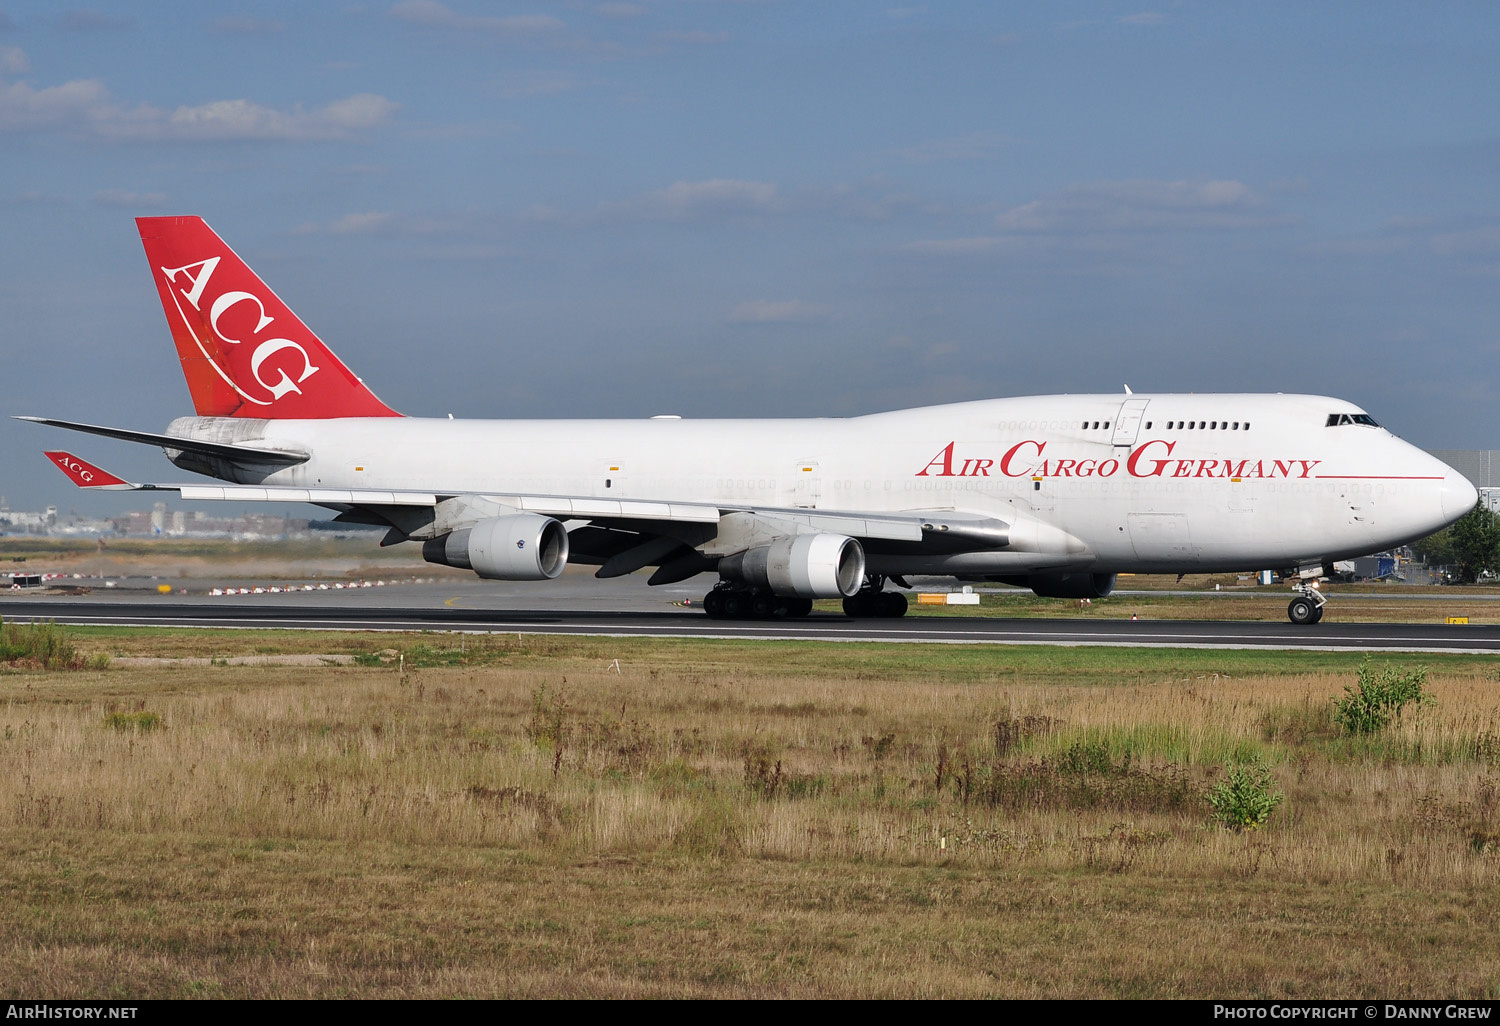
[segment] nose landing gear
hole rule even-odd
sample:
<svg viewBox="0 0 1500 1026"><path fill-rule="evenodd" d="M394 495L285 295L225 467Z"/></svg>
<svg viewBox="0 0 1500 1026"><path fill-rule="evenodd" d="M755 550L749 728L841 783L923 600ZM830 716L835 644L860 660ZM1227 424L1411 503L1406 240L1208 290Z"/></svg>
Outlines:
<svg viewBox="0 0 1500 1026"><path fill-rule="evenodd" d="M1293 587L1298 594L1288 605L1288 617L1294 625L1314 625L1322 619L1324 607L1328 600L1317 588L1315 584L1299 583Z"/></svg>

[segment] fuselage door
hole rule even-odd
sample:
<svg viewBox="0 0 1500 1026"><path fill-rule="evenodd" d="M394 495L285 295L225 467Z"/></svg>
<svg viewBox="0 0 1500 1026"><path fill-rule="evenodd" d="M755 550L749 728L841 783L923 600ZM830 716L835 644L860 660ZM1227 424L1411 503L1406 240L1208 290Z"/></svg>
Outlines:
<svg viewBox="0 0 1500 1026"><path fill-rule="evenodd" d="M1114 446L1128 448L1134 446L1142 421L1145 409L1149 403L1148 399L1132 399L1125 400L1116 418L1112 440Z"/></svg>
<svg viewBox="0 0 1500 1026"><path fill-rule="evenodd" d="M817 508L821 491L819 464L815 461L800 461L793 467L794 481L794 491L793 506L800 508Z"/></svg>
<svg viewBox="0 0 1500 1026"><path fill-rule="evenodd" d="M1198 560L1197 550L1192 544L1186 515L1178 513L1152 513L1127 513L1131 543L1138 559L1144 562L1175 567L1190 565Z"/></svg>

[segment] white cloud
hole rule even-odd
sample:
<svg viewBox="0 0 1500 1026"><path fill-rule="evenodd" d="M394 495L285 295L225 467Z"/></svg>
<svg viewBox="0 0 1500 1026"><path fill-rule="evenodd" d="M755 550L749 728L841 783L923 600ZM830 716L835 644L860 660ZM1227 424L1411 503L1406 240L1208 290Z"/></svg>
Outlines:
<svg viewBox="0 0 1500 1026"><path fill-rule="evenodd" d="M826 320L830 312L826 306L797 300L755 300L739 304L731 311L729 318L730 322L763 324L776 323L806 323Z"/></svg>
<svg viewBox="0 0 1500 1026"><path fill-rule="evenodd" d="M0 132L62 130L113 140L217 141L240 140L323 140L348 138L387 122L398 106L391 101L375 94L356 94L308 111L299 105L286 112L245 99L225 100L167 110L142 103L130 108L112 99L106 87L98 80L79 80L37 90L23 82L0 88Z"/></svg>
<svg viewBox="0 0 1500 1026"><path fill-rule="evenodd" d="M0 73L11 74L22 74L28 71L30 67L28 58L24 51L17 47L5 45L0 45Z"/></svg>
<svg viewBox="0 0 1500 1026"><path fill-rule="evenodd" d="M1150 233L1260 229L1297 224L1297 217L1271 209L1264 198L1242 182L1227 180L1172 181L1132 180L1075 184L1043 198L1002 211L993 217L993 232L958 238L916 240L901 247L907 252L938 256L973 256L999 252L1036 252L1039 243L1056 250L1114 252L1139 244L1139 236Z"/></svg>
<svg viewBox="0 0 1500 1026"><path fill-rule="evenodd" d="M345 138L357 131L375 127L388 120L397 108L396 104L376 94L356 94L312 110L304 110L300 105L289 111L280 111L244 99L217 101L193 107L179 107L170 113L153 111L145 118L134 116L115 131L124 136L150 138L304 140Z"/></svg>
<svg viewBox="0 0 1500 1026"><path fill-rule="evenodd" d="M162 193L140 193L117 189L98 191L93 198L95 203L106 206L134 208L159 208L167 206L167 197Z"/></svg>
<svg viewBox="0 0 1500 1026"><path fill-rule="evenodd" d="M65 206L72 202L68 197L44 193L37 190L29 190L12 198L10 202L15 205L42 206Z"/></svg>
<svg viewBox="0 0 1500 1026"><path fill-rule="evenodd" d="M996 216L995 224L1001 231L1024 233L1159 231L1163 230L1248 228L1290 223L1289 218L1266 211L1264 200L1242 182L1226 180L1185 181L1131 180L1073 185L1041 199L1005 211Z"/></svg>
<svg viewBox="0 0 1500 1026"><path fill-rule="evenodd" d="M78 80L60 85L36 90L22 81L0 88L0 132L46 128L85 123L93 113L109 106L108 92L101 82L94 80Z"/></svg>
<svg viewBox="0 0 1500 1026"><path fill-rule="evenodd" d="M402 0L390 8L389 14L397 18L417 26L503 34L531 34L554 31L564 27L563 21L549 15L537 14L500 16L463 14L435 0Z"/></svg>
<svg viewBox="0 0 1500 1026"><path fill-rule="evenodd" d="M330 224L327 230L331 234L370 234L390 222L392 215L388 212L369 211L347 214Z"/></svg>
<svg viewBox="0 0 1500 1026"><path fill-rule="evenodd" d="M782 206L777 188L773 183L741 180L715 179L698 182L679 182L641 197L605 208L606 212L615 211L671 220L687 219L704 215L763 214L777 212Z"/></svg>
<svg viewBox="0 0 1500 1026"><path fill-rule="evenodd" d="M385 211L365 211L346 214L325 223L307 222L292 230L294 235L378 235L386 237L446 238L450 237L483 236L494 220L492 216L472 211L435 216L402 214Z"/></svg>

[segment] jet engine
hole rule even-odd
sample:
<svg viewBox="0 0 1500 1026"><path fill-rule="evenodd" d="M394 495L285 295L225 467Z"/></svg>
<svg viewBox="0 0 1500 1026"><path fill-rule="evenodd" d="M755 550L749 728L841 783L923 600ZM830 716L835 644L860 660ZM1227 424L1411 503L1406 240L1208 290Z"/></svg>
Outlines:
<svg viewBox="0 0 1500 1026"><path fill-rule="evenodd" d="M721 577L768 590L777 596L806 598L836 598L854 596L865 582L865 556L860 543L853 538L830 534L803 534L778 539L767 545L754 548L726 557L720 561L718 568Z"/></svg>
<svg viewBox="0 0 1500 1026"><path fill-rule="evenodd" d="M423 556L425 561L474 571L479 577L496 580L529 581L553 579L559 576L566 565L569 552L569 540L565 527L557 520L536 514L521 513L482 520L472 526L423 542Z"/></svg>
<svg viewBox="0 0 1500 1026"><path fill-rule="evenodd" d="M1117 575L1079 572L1067 573L1035 574L1023 576L1005 576L997 579L1009 585L1029 588L1040 597L1089 599L1106 597L1113 591Z"/></svg>

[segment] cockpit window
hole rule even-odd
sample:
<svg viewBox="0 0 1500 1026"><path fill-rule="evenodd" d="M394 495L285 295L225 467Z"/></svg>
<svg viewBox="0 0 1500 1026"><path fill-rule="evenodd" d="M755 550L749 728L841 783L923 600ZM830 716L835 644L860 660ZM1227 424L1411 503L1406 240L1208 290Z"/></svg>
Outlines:
<svg viewBox="0 0 1500 1026"><path fill-rule="evenodd" d="M1367 414L1359 414L1335 413L1329 415L1325 426L1330 427L1348 425L1361 425L1375 427L1379 426L1375 420Z"/></svg>

